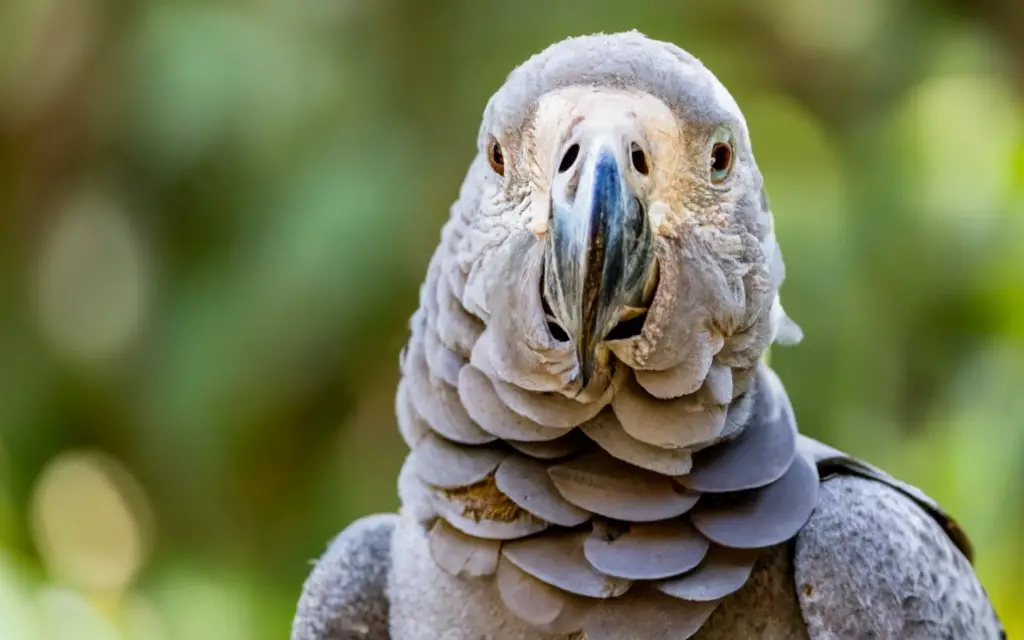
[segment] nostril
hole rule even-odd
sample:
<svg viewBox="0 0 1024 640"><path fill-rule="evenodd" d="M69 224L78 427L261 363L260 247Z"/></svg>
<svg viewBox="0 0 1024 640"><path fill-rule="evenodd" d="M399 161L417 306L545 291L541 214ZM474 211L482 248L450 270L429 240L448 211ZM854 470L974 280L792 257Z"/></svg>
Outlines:
<svg viewBox="0 0 1024 640"><path fill-rule="evenodd" d="M642 175L646 176L649 172L649 165L647 155L641 147L635 142L633 142L630 149L631 159L634 169Z"/></svg>
<svg viewBox="0 0 1024 640"><path fill-rule="evenodd" d="M550 334L555 341L564 343L569 341L569 336L561 326L557 323L552 321L548 321L547 326Z"/></svg>
<svg viewBox="0 0 1024 640"><path fill-rule="evenodd" d="M564 173L572 167L576 160L579 154L579 144L572 144L566 151L562 159L558 169L559 173Z"/></svg>
<svg viewBox="0 0 1024 640"><path fill-rule="evenodd" d="M648 315L646 311L634 317L620 322L608 333L605 339L609 341L627 339L641 335Z"/></svg>

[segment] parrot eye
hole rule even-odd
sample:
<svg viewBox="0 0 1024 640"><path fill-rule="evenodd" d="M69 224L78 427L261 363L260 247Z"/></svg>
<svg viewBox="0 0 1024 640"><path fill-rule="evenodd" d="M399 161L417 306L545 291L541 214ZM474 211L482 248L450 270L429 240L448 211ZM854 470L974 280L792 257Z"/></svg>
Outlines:
<svg viewBox="0 0 1024 640"><path fill-rule="evenodd" d="M733 153L731 145L725 142L718 142L713 145L711 152L711 179L713 183L718 183L725 179L729 174L731 169L733 158Z"/></svg>
<svg viewBox="0 0 1024 640"><path fill-rule="evenodd" d="M505 170L503 153L500 144L496 139L492 138L490 142L488 153L488 159L491 167L499 176L504 176Z"/></svg>

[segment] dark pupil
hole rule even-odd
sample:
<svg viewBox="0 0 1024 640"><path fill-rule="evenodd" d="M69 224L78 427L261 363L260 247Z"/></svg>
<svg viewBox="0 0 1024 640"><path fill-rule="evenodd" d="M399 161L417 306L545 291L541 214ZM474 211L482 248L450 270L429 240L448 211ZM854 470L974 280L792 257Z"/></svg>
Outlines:
<svg viewBox="0 0 1024 640"><path fill-rule="evenodd" d="M713 169L716 171L723 171L728 168L730 161L731 153L727 145L719 144L715 146L713 153Z"/></svg>
<svg viewBox="0 0 1024 640"><path fill-rule="evenodd" d="M495 164L499 165L503 165L503 156L500 148L497 144L492 147L492 157Z"/></svg>

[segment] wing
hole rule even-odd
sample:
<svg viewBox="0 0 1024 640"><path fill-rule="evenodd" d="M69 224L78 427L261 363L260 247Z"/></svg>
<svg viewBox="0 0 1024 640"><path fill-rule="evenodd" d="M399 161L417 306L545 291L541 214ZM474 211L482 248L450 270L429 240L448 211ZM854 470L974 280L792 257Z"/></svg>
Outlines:
<svg viewBox="0 0 1024 640"><path fill-rule="evenodd" d="M393 514L378 514L359 519L347 527L332 543L325 554L321 557L305 583L292 628L291 640L388 640L389 604L386 594L388 575L391 563L391 541L398 517Z"/></svg>
<svg viewBox="0 0 1024 640"><path fill-rule="evenodd" d="M923 503L886 480L885 476L858 473L857 469L849 469L821 483L818 507L796 540L794 563L795 586L810 640L836 640L860 638L897 638L909 640L939 638L1006 639L1000 622L965 553L956 542L958 537L943 526L944 520Z"/></svg>

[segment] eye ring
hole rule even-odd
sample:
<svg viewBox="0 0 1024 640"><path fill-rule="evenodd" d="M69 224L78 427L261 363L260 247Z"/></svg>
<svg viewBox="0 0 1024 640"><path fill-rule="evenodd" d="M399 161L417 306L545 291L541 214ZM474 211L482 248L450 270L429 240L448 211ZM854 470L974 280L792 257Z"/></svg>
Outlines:
<svg viewBox="0 0 1024 640"><path fill-rule="evenodd" d="M734 156L732 145L728 142L716 142L712 147L710 154L710 171L711 181L716 184L721 182L729 176L732 168Z"/></svg>
<svg viewBox="0 0 1024 640"><path fill-rule="evenodd" d="M489 143L488 150L488 160L492 170L500 176L504 176L505 172L505 163L503 151L499 142L492 136Z"/></svg>

